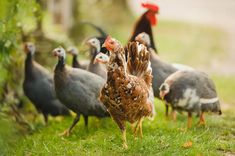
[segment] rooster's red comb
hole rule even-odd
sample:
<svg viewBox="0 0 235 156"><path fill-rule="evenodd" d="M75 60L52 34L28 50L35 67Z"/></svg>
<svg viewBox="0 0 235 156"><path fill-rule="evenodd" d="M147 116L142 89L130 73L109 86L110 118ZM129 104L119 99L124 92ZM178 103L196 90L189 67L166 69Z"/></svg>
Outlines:
<svg viewBox="0 0 235 156"><path fill-rule="evenodd" d="M146 8L152 11L157 12L159 11L159 7L155 4L145 3L140 4L142 5L142 7Z"/></svg>

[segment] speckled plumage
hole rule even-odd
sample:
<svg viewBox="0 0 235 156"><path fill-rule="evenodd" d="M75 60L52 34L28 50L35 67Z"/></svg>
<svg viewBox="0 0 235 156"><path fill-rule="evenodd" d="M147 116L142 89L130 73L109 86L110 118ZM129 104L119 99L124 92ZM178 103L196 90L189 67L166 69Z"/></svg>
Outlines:
<svg viewBox="0 0 235 156"><path fill-rule="evenodd" d="M181 111L185 111L190 113L194 112L199 113L211 111L211 112L215 112L221 114L220 103L217 97L216 89L214 84L212 80L205 73L197 71L177 71L168 77L165 81L160 88L160 91L163 92L166 88L167 85L169 87L169 91L165 94L164 99L169 103L170 103L173 108Z"/></svg>
<svg viewBox="0 0 235 156"><path fill-rule="evenodd" d="M128 51L129 53L128 58L128 62L126 63L125 53L124 48L119 45L120 47L111 52L110 59L108 66L108 74L107 81L101 92L100 100L104 103L115 122L116 122L123 133L125 134L125 122L127 121L131 123L142 122L142 118L152 115L152 106L149 100L149 91L152 84L152 80L151 69L149 65L149 53L145 48L138 52L138 44L135 42L133 42L128 45ZM135 73L136 76L131 75L130 73ZM130 67L134 65L136 66L131 69ZM125 136L124 139L124 146L126 146L125 143ZM142 135L142 129L141 132Z"/></svg>

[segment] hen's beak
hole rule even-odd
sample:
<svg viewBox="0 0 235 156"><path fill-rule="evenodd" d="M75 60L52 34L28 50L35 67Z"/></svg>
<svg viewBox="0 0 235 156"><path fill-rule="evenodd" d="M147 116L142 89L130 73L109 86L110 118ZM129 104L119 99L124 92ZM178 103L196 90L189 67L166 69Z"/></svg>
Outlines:
<svg viewBox="0 0 235 156"><path fill-rule="evenodd" d="M103 42L102 47L106 47L105 42L104 44Z"/></svg>

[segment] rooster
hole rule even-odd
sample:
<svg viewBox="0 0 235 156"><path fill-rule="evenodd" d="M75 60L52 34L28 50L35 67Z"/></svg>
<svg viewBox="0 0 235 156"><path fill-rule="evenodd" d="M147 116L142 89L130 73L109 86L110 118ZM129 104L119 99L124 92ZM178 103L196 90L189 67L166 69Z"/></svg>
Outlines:
<svg viewBox="0 0 235 156"><path fill-rule="evenodd" d="M156 15L159 11L159 7L157 5L153 4L146 3L142 3L142 7L149 9L139 18L139 19L136 23L134 27L133 33L132 34L129 40L129 42L131 41L135 41L135 37L139 34L143 32L147 33L150 37L150 41L153 49L157 52L157 50L154 43L154 40L151 26L152 26L156 25L158 21Z"/></svg>
<svg viewBox="0 0 235 156"><path fill-rule="evenodd" d="M145 46L136 42L130 42L126 49L128 52L128 60L126 63L125 51L119 41L108 36L104 43L104 47L106 47L110 52L110 57L107 57L107 55L101 53L96 56L96 61L104 63L108 63L107 71L108 70L106 83L101 91L100 98L101 102L105 105L108 111L112 117L119 127L122 133L123 143L124 148L127 148L126 135L126 125L125 127L126 120L132 124L136 123L135 132L135 136L139 132L141 139L142 137L142 121L144 117L151 116L153 107L149 99L149 96L152 83L152 71L149 60L150 59L150 55ZM136 76L129 74L134 72Z"/></svg>

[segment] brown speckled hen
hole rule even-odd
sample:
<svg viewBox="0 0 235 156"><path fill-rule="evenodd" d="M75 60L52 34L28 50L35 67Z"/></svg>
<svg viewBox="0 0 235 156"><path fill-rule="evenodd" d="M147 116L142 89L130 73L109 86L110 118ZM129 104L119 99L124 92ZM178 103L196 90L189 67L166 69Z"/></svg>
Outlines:
<svg viewBox="0 0 235 156"><path fill-rule="evenodd" d="M123 139L123 144L124 148L127 148L126 137L126 128L125 123L129 121L132 125L137 122L135 132L136 135L139 130L140 134L141 139L142 137L142 121L144 117L151 116L152 112L152 105L149 99L149 93L152 83L152 71L149 61L150 57L149 53L144 45L140 45L136 42L132 42L128 44L128 62L126 62L125 54L124 49L120 43L120 42L108 36L104 44L104 45L110 52L110 57L108 63L108 68L107 81L101 91L100 99L106 107L108 111L121 130ZM100 55L96 57L98 60L102 60L102 57ZM135 73L136 77L128 73Z"/></svg>

